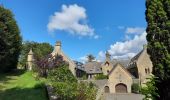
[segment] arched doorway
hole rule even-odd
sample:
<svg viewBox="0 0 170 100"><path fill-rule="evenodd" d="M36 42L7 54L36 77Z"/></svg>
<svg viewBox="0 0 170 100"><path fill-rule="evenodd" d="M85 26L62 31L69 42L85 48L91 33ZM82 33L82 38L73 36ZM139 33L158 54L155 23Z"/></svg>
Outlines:
<svg viewBox="0 0 170 100"><path fill-rule="evenodd" d="M116 93L127 93L127 86L125 84L121 83L120 83L116 85L115 88Z"/></svg>
<svg viewBox="0 0 170 100"><path fill-rule="evenodd" d="M110 91L109 86L106 86L104 87L105 93L110 93Z"/></svg>

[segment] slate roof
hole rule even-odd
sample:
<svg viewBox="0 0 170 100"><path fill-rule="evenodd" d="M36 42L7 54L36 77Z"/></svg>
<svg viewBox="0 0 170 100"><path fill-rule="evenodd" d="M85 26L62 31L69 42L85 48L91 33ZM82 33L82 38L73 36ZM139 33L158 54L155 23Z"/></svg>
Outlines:
<svg viewBox="0 0 170 100"><path fill-rule="evenodd" d="M131 68L136 67L136 63L141 55L143 54L144 50L147 50L145 49L144 49L141 51L135 56L131 59L127 67L127 68Z"/></svg>
<svg viewBox="0 0 170 100"><path fill-rule="evenodd" d="M115 64L120 63L122 65L124 66L122 67L127 67L130 61L130 59L124 59L122 60L118 59L114 59L109 62L113 65L114 68L114 65L117 65ZM105 62L106 62L106 61L105 60Z"/></svg>
<svg viewBox="0 0 170 100"><path fill-rule="evenodd" d="M87 63L83 65L84 69L84 71L88 74L93 74L102 73L101 67L101 63L96 61L91 61L93 62L87 62Z"/></svg>
<svg viewBox="0 0 170 100"><path fill-rule="evenodd" d="M132 58L130 62L134 62L137 61L140 56L144 50L142 50L142 51L137 54L137 55Z"/></svg>

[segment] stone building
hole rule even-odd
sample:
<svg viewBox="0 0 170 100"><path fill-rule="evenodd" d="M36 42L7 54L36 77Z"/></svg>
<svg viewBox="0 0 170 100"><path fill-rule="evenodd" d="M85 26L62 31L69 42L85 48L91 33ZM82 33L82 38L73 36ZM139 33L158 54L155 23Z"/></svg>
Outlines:
<svg viewBox="0 0 170 100"><path fill-rule="evenodd" d="M32 70L32 68L34 64L34 54L31 48L30 50L27 57L27 64L26 65L28 70Z"/></svg>
<svg viewBox="0 0 170 100"><path fill-rule="evenodd" d="M76 66L77 65L73 62L75 61L73 61L65 54L64 53L61 48L62 46L60 41L57 41L53 51L51 54L53 55L51 56L60 55L63 57L63 61L64 59L67 63L68 61L70 71L72 72L75 77L76 75L76 70L75 72Z"/></svg>
<svg viewBox="0 0 170 100"><path fill-rule="evenodd" d="M87 62L87 63L83 65L83 67L88 79L94 79L94 77L98 74L102 74L101 65L101 63L96 61L89 61L91 62Z"/></svg>
<svg viewBox="0 0 170 100"><path fill-rule="evenodd" d="M108 51L106 53L106 60L105 58L104 62L98 62L94 61L92 62L88 62L81 66L78 67L83 69L80 70L83 71L90 77L87 79L94 79L93 77L98 74L97 71L101 73L100 74L106 75L109 77L103 86L100 86L100 90L103 90L103 92L108 93L131 93L131 87L133 83L136 83L143 86L147 82L147 78L150 77L152 70L152 63L148 54L147 53L146 46L144 46L143 50L140 52L135 56L132 59L126 60L111 59L110 55Z"/></svg>
<svg viewBox="0 0 170 100"><path fill-rule="evenodd" d="M139 81L140 85L144 85L147 81L147 78L149 78L151 74L153 65L152 64L152 63L148 54L147 51L146 45L144 45L143 50L137 54L137 55L132 58L128 66L127 70L134 76L139 79L140 83Z"/></svg>
<svg viewBox="0 0 170 100"><path fill-rule="evenodd" d="M109 73L108 76L108 78L109 76L108 81L105 87L105 92L116 93L131 93L131 85L133 84L133 80L131 79L135 78L124 68L126 67L124 67L119 63L117 63L112 69Z"/></svg>

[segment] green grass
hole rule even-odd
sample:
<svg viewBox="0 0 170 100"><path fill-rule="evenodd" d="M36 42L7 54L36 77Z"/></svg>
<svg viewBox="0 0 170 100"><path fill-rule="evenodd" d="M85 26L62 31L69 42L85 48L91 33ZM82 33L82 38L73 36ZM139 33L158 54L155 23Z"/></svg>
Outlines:
<svg viewBox="0 0 170 100"><path fill-rule="evenodd" d="M26 72L19 70L21 71L16 71L11 73L5 74L0 74L0 100L48 100L47 97L44 85L43 83L34 79L31 72Z"/></svg>

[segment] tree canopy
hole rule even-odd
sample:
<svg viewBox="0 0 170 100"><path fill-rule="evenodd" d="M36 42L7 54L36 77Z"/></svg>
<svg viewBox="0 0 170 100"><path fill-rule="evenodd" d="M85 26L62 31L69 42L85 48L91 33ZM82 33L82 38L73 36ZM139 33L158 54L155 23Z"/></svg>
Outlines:
<svg viewBox="0 0 170 100"><path fill-rule="evenodd" d="M169 83L170 77L170 0L146 0L146 12L147 30L146 28L147 36L148 46L147 50L150 56L151 60L153 64L153 74L155 79L153 79L155 83L153 84L155 89L154 89L157 94L158 92L158 95L154 95L151 93L152 97L153 95L155 99L160 100L169 100L170 98L170 87Z"/></svg>
<svg viewBox="0 0 170 100"><path fill-rule="evenodd" d="M41 43L30 41L25 41L24 43L23 41L22 48L22 49L19 61L19 65L23 67L24 66L26 65L27 57L28 54L31 48L33 50L35 59L38 60L39 60L46 56L52 52L53 48L49 43Z"/></svg>
<svg viewBox="0 0 170 100"><path fill-rule="evenodd" d="M91 61L95 60L95 58L92 54L88 54L90 55L87 55L88 62L93 62Z"/></svg>
<svg viewBox="0 0 170 100"><path fill-rule="evenodd" d="M14 16L10 10L5 8L2 6L0 6L0 65L1 63L0 67L0 71L4 71L3 72L11 70L17 68L17 64L19 55L20 54L22 39L20 35L20 31L16 21L15 22Z"/></svg>

